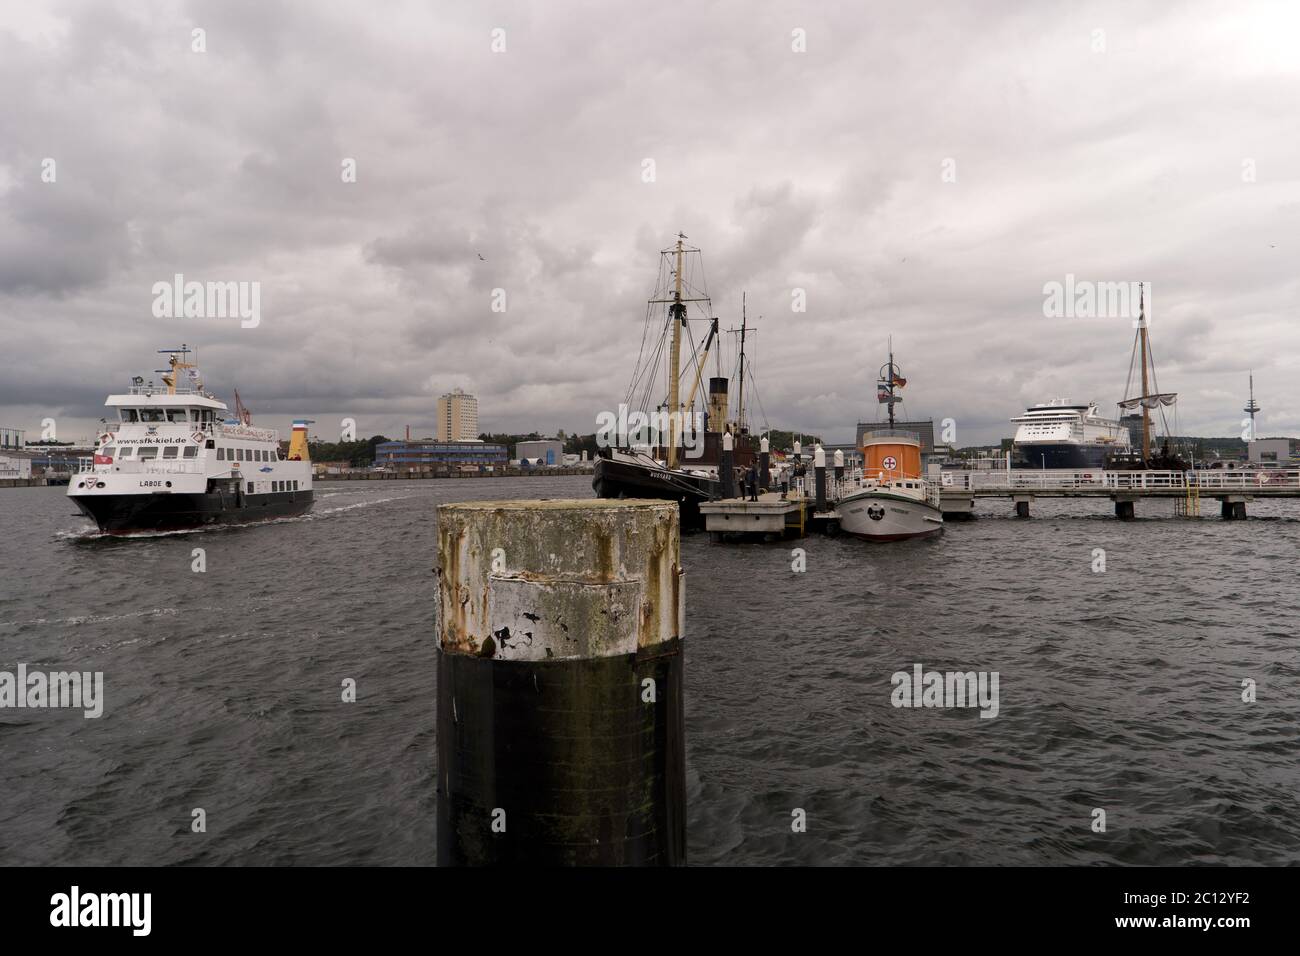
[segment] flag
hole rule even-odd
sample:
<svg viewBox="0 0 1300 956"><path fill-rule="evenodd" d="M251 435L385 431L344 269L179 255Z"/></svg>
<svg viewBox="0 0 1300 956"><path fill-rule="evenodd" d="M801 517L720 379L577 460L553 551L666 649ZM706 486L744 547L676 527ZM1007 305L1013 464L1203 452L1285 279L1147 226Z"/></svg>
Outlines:
<svg viewBox="0 0 1300 956"><path fill-rule="evenodd" d="M892 381L895 387L905 387L907 383L906 379L894 373Z"/></svg>
<svg viewBox="0 0 1300 956"><path fill-rule="evenodd" d="M891 399L891 393L889 387L886 383L882 382L878 384L878 403L888 403Z"/></svg>
<svg viewBox="0 0 1300 956"><path fill-rule="evenodd" d="M114 462L111 456L95 453L93 457L93 465L110 465Z"/></svg>

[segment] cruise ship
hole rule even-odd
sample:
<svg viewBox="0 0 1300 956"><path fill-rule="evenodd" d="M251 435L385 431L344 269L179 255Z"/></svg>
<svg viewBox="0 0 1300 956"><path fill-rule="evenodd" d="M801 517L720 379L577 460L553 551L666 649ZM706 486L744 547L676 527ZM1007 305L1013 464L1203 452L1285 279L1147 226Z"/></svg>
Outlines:
<svg viewBox="0 0 1300 956"><path fill-rule="evenodd" d="M185 345L159 352L171 355L160 386L136 376L126 393L109 395L105 403L112 415L97 441L93 457L84 459L68 486L67 496L106 534L125 534L144 531L184 530L219 524L235 524L298 515L310 510L313 495L306 420L295 420L287 455L281 456L277 431L251 425L251 415L236 396L236 418L228 419L228 407L205 390Z"/></svg>
<svg viewBox="0 0 1300 956"><path fill-rule="evenodd" d="M1118 421L1099 416L1096 403L1074 404L1063 398L1029 407L1024 414L1010 420L1019 427L1013 441L1015 456L1022 467L1056 469L1103 469L1108 456L1130 452L1130 439L1129 429Z"/></svg>

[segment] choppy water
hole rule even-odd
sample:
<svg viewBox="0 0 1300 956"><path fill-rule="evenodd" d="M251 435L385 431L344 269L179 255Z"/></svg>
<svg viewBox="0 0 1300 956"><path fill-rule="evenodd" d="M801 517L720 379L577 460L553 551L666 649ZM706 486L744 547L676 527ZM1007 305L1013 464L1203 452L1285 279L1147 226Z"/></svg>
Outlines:
<svg viewBox="0 0 1300 956"><path fill-rule="evenodd" d="M693 864L860 863L1295 863L1300 861L1300 671L1295 560L1300 504L1253 502L1247 523L1173 520L1167 506L1138 503L1139 522L1116 523L1107 502L1037 502L1031 522L1010 519L1010 502L986 501L976 522L950 525L940 540L877 546L840 538L738 546L686 538L689 842ZM470 498L590 495L585 478L320 484L313 514L264 526L126 540L94 538L57 489L0 489L0 667L105 671L106 715L95 721L66 710L0 710L0 863L433 863L434 653L432 598L437 502ZM889 676L918 663L939 670L998 671L1000 714L990 720L971 710L894 709ZM194 807L207 811L207 834L189 831ZM358 702L340 702L342 679L357 680ZM1243 678L1257 681L1257 702L1242 703ZM807 833L791 832L793 809L807 812ZM205 549L206 573L192 573L192 548ZM806 572L791 571L793 547L806 549ZM1094 807L1106 810L1106 833L1092 832ZM1106 550L1106 572L1093 573L1094 548Z"/></svg>

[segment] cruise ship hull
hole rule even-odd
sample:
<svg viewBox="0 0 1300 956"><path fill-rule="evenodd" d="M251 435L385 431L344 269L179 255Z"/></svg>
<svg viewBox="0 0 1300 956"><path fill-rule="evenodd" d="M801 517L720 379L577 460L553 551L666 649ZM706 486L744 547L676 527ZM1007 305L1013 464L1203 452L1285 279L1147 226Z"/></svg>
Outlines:
<svg viewBox="0 0 1300 956"><path fill-rule="evenodd" d="M1073 444L1069 443L1049 444L1026 444L1016 443L1015 448L1021 467L1041 469L1103 469L1108 456L1115 454L1118 449L1115 444Z"/></svg>
<svg viewBox="0 0 1300 956"><path fill-rule="evenodd" d="M941 511L928 503L881 491L866 491L846 496L837 506L841 531L867 540L884 542L929 537L942 533L943 524Z"/></svg>
<svg viewBox="0 0 1300 956"><path fill-rule="evenodd" d="M83 514L95 521L100 531L109 534L186 530L215 525L242 524L302 515L311 509L313 493L311 489L263 494L179 493L136 494L86 494L71 496Z"/></svg>

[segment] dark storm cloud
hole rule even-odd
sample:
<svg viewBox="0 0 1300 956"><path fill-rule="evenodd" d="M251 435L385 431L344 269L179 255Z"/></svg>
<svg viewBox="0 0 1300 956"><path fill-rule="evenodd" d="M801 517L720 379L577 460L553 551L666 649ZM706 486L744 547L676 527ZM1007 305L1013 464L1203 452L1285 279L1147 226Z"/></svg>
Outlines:
<svg viewBox="0 0 1300 956"><path fill-rule="evenodd" d="M1126 319L1045 319L1042 285L1065 278L1152 282L1155 348L1163 387L1180 391L1183 430L1235 435L1247 369L1253 366L1267 434L1300 428L1294 263L1300 243L1297 12L1286 4L839 5L784 3L407 3L376 8L334 2L197 2L182 6L160 2L12 4L0 17L0 175L0 328L8 361L0 385L0 423L35 428L46 414L91 427L104 393L156 364L156 347L198 343L210 384L227 397L235 385L264 420L357 418L361 432L431 431L436 396L456 385L477 393L485 429L586 429L625 394L660 249L681 229L702 249L716 313L734 326L745 291L762 407L772 424L847 438L859 416L873 417L872 383L890 335L909 379L908 413L957 418L960 443L997 440L1022 405L1061 395L1113 404L1124 386L1133 329ZM151 286L178 273L196 281L260 281L263 322L250 330L229 319L155 319ZM207 53L190 52L193 29L206 30ZM43 159L57 160L57 182L41 182ZM806 291L808 311L791 312L792 289ZM341 162L356 160L357 183L342 183ZM505 29L505 53L491 52L493 29ZM807 52L792 51L794 30L805 31ZM506 312L491 310L495 289L505 290ZM956 182L941 179L944 160L955 161Z"/></svg>

